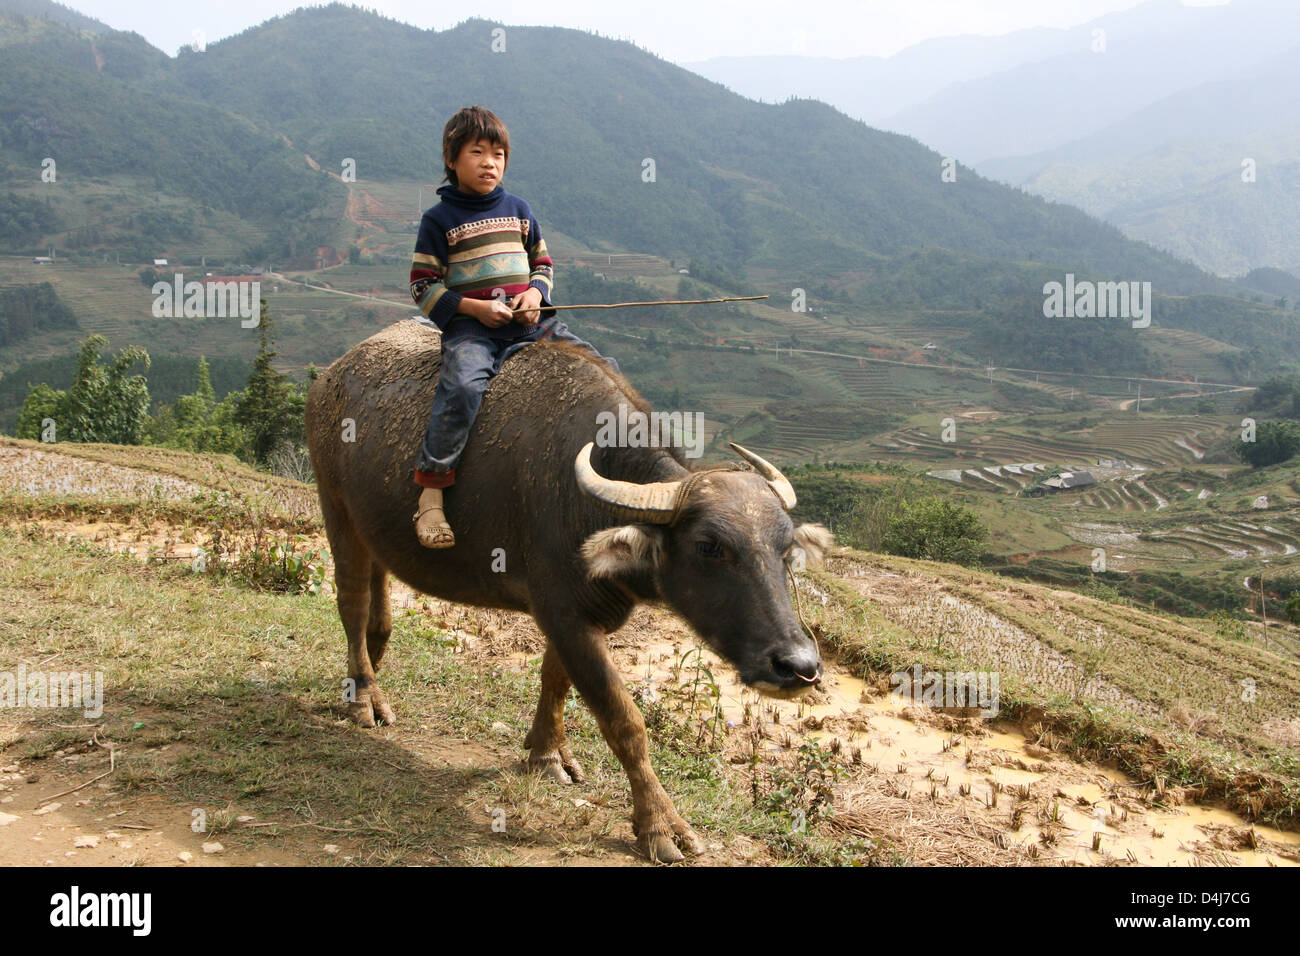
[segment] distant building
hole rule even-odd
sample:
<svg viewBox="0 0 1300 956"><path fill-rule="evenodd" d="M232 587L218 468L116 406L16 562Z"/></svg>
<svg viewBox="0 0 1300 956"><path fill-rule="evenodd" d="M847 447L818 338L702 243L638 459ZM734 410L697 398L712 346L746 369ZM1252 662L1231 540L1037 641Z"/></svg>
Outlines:
<svg viewBox="0 0 1300 956"><path fill-rule="evenodd" d="M937 350L938 346L931 342L927 342L923 347L923 350Z"/></svg>
<svg viewBox="0 0 1300 956"><path fill-rule="evenodd" d="M33 263L41 265L52 264L54 261L52 257L46 256L38 256L33 258Z"/></svg>
<svg viewBox="0 0 1300 956"><path fill-rule="evenodd" d="M153 261L153 265L156 267L168 265L168 260L165 258L155 258Z"/></svg>
<svg viewBox="0 0 1300 956"><path fill-rule="evenodd" d="M679 274L686 275L690 275L689 270L684 268L677 270Z"/></svg>
<svg viewBox="0 0 1300 956"><path fill-rule="evenodd" d="M1058 472L1041 483L1041 487L1053 491L1071 490L1096 484L1096 480L1088 471L1074 471L1072 472Z"/></svg>
<svg viewBox="0 0 1300 956"><path fill-rule="evenodd" d="M1096 460L1096 464L1100 467L1116 468L1127 469L1132 467L1126 460L1120 459L1103 459Z"/></svg>

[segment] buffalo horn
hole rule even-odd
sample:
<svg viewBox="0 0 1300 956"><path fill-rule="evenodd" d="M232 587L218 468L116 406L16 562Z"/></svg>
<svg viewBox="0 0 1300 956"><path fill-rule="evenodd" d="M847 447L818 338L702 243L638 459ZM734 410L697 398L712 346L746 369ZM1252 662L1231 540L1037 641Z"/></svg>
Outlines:
<svg viewBox="0 0 1300 956"><path fill-rule="evenodd" d="M673 516L681 489L681 482L658 482L642 484L606 478L597 473L590 461L593 443L589 441L578 454L574 464L577 481L582 490L627 520L658 524L668 524Z"/></svg>
<svg viewBox="0 0 1300 956"><path fill-rule="evenodd" d="M780 499L786 511L793 509L796 504L796 497L793 487L785 476L773 465L761 457L733 442L729 442L730 446L742 457L751 464L760 475L767 480L768 484Z"/></svg>

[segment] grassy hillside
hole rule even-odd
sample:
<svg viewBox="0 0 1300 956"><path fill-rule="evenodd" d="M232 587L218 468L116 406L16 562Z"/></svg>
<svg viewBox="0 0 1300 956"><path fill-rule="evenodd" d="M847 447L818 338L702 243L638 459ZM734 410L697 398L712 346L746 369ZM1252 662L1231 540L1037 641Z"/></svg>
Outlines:
<svg viewBox="0 0 1300 956"><path fill-rule="evenodd" d="M75 852L83 863L161 863L216 837L232 862L459 863L633 862L626 783L581 702L565 710L571 739L590 779L572 790L514 771L536 692L541 638L526 618L426 601L395 587L395 631L383 678L400 724L366 732L339 720L344 641L329 593L294 593L307 581L264 559L278 543L330 577L311 486L263 478L221 458L175 454L152 464L136 449L9 442L0 448L0 587L14 625L0 641L0 666L49 660L105 673L105 707L95 740L115 750L114 765L67 711L10 711L0 726L0 756L44 781L7 806L21 829L41 801L94 772L108 775L86 808L67 806L53 819L63 833L104 833L103 815L146 807L170 856L117 835ZM1294 828L1299 749L1300 661L1275 641L1296 632L1279 626L1227 641L1203 623L944 565L846 551L799 581L800 605L820 639L829 670L823 692L802 703L763 701L738 689L727 667L693 652L689 631L663 610L645 609L613 641L651 732L654 763L679 808L706 838L705 864L1267 864L1300 861L1300 837L1270 827ZM912 668L997 670L1002 677L997 721L952 709L906 706L888 694L889 674ZM193 807L206 808L209 832L186 834ZM194 570L195 546L214 556L210 566ZM505 833L492 829L495 807L505 813Z"/></svg>

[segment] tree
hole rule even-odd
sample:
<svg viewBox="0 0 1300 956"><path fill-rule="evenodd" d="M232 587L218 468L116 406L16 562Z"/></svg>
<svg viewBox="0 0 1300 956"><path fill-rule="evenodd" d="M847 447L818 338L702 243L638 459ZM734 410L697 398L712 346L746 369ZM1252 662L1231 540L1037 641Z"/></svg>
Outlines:
<svg viewBox="0 0 1300 956"><path fill-rule="evenodd" d="M963 564L975 564L979 557L981 544L989 535L975 510L930 496L913 503L904 503L900 513L891 520L881 544L885 552L906 557Z"/></svg>
<svg viewBox="0 0 1300 956"><path fill-rule="evenodd" d="M53 420L56 426L55 439L62 438L57 429L60 422L66 422L67 393L62 390L56 390L47 384L41 383L31 388L19 412L15 429L15 437L33 440L42 440L42 423L48 419Z"/></svg>
<svg viewBox="0 0 1300 956"><path fill-rule="evenodd" d="M233 420L245 430L247 437L247 451L256 464L266 465L276 448L286 441L295 445L305 443L305 428L304 423L305 397L286 376L273 368L272 360L279 352L271 348L274 340L270 313L263 299L261 305L261 337L259 350L247 387L236 397Z"/></svg>
<svg viewBox="0 0 1300 956"><path fill-rule="evenodd" d="M195 393L178 398L175 404L175 412L178 428L192 427L204 423L210 414L215 402L215 394L211 384L210 371L206 358L200 355L197 372L198 384Z"/></svg>
<svg viewBox="0 0 1300 956"><path fill-rule="evenodd" d="M82 344L79 355L77 376L68 394L67 439L73 441L124 444L140 444L143 438L150 400L145 376L127 374L135 364L142 363L146 371L150 366L149 356L144 349L134 346L123 349L106 369L100 364L99 349L109 343L104 336L96 334L89 337Z"/></svg>
<svg viewBox="0 0 1300 956"><path fill-rule="evenodd" d="M1300 452L1300 423L1285 420L1260 423L1257 428L1254 442L1237 442L1235 450L1240 459L1255 468L1260 468L1286 461Z"/></svg>
<svg viewBox="0 0 1300 956"><path fill-rule="evenodd" d="M198 452L241 454L247 442L247 436L244 430L235 420L237 400L244 393L234 393L218 404L211 384L209 367L204 356L200 356L198 367L198 384L194 393L180 396L172 406L161 408L151 421L149 431L151 441L169 447Z"/></svg>
<svg viewBox="0 0 1300 956"><path fill-rule="evenodd" d="M122 350L107 368L100 364L99 350L109 341L101 335L92 335L82 343L78 358L78 370L72 387L68 391L55 390L44 384L35 385L29 393L19 414L17 437L41 439L41 423L46 417L55 420L56 440L126 444L140 444L144 438L150 400L146 378L142 375L127 375L135 364L142 363L147 371L150 362L147 351L135 346Z"/></svg>

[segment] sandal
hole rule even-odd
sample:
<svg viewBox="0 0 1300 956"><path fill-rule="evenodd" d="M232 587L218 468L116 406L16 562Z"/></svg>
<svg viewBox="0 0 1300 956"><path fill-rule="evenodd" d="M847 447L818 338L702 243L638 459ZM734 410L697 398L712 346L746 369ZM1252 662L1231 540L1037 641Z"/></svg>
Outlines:
<svg viewBox="0 0 1300 956"><path fill-rule="evenodd" d="M437 507L428 507L416 512L414 516L417 538L424 547L434 549L443 549L453 547L455 543L454 533L444 518L431 528L421 528L420 520L423 515L430 512L436 512L442 515L442 509Z"/></svg>

